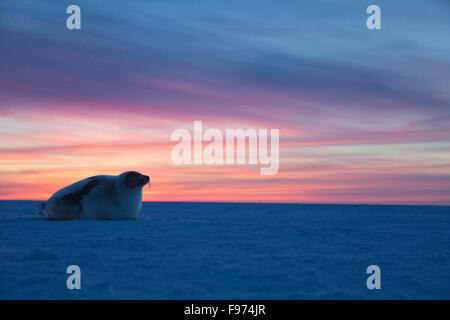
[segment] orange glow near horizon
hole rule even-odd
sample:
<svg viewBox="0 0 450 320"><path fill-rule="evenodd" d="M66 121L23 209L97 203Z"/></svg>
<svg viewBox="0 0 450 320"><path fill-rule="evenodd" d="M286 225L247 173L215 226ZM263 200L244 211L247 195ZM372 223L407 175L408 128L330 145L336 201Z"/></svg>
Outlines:
<svg viewBox="0 0 450 320"><path fill-rule="evenodd" d="M448 195L444 192L449 183L438 177L449 173L448 156L444 151L433 159L417 151L427 146L398 141L378 141L325 139L306 140L296 136L296 130L281 129L280 158L280 169L277 175L269 176L259 175L260 165L187 165L177 166L171 163L170 150L177 142L169 141L173 126L150 129L144 124L132 130L100 121L95 130L91 127L92 118L89 122L65 118L57 123L64 123L56 135L54 120L38 124L21 118L10 118L7 122L10 126L20 122L16 133L10 130L10 136L2 135L2 147L0 151L0 200L45 200L62 187L89 176L103 174L116 175L128 170L136 170L151 176L151 189L143 188L143 201L280 202L309 203L368 203L449 204ZM186 122L184 127L191 130L193 122ZM286 131L294 135L283 135Z"/></svg>

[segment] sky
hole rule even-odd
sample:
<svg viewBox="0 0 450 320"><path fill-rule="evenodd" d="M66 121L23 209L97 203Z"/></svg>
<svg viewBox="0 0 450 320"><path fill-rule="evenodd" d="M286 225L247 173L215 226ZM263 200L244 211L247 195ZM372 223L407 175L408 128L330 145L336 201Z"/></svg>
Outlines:
<svg viewBox="0 0 450 320"><path fill-rule="evenodd" d="M144 201L202 201L417 204L450 205L450 4L447 0L387 1L214 0L128 1L1 0L0 5L0 199L46 199L62 187L88 176L135 170L151 176L152 187L144 189ZM202 121L205 128L275 128L280 130L280 166L277 175L261 176L260 165L174 165L170 156L175 143L169 139L176 128L192 129L196 120ZM81 30L68 30L66 8L73 3L81 7ZM368 30L366 9L371 3L381 7L381 30Z"/></svg>

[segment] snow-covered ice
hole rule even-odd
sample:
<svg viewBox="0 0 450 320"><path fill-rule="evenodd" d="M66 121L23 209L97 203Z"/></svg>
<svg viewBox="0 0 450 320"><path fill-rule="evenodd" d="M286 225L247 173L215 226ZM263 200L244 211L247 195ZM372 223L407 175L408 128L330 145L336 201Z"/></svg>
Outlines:
<svg viewBox="0 0 450 320"><path fill-rule="evenodd" d="M450 207L424 206L252 204L196 203L144 203L139 219L120 221L52 221L36 214L35 201L0 201L0 299L252 299L416 299L421 298L450 299ZM66 286L66 267L73 264L81 267L81 290L68 290ZM366 267L373 264L381 267L381 290L368 290L366 286Z"/></svg>

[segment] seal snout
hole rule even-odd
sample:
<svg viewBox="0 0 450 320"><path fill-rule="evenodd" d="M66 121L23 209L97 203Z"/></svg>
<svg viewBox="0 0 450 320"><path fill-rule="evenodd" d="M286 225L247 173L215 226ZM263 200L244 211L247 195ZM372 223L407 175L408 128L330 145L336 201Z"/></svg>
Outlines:
<svg viewBox="0 0 450 320"><path fill-rule="evenodd" d="M150 177L145 175L142 175L140 178L140 182L142 186L143 186L148 183L150 182Z"/></svg>
<svg viewBox="0 0 450 320"><path fill-rule="evenodd" d="M150 182L150 178L149 176L140 174L140 175L136 177L135 184L136 185L140 187L142 187L149 183Z"/></svg>

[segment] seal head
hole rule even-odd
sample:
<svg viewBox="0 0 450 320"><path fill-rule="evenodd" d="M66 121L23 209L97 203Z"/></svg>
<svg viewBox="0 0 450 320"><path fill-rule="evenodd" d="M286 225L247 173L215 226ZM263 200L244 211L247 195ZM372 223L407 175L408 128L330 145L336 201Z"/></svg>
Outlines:
<svg viewBox="0 0 450 320"><path fill-rule="evenodd" d="M122 173L119 177L119 179L124 179L124 183L127 188L133 189L138 187L142 187L147 184L150 180L149 176L143 175L138 172L134 171L129 171Z"/></svg>

